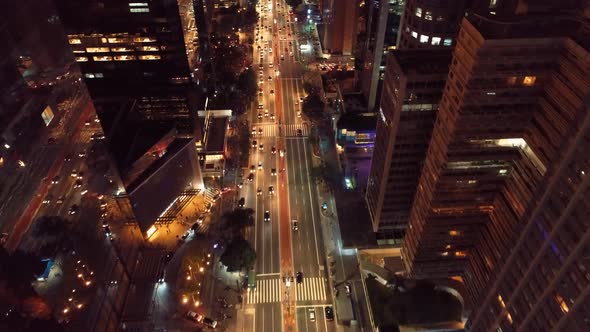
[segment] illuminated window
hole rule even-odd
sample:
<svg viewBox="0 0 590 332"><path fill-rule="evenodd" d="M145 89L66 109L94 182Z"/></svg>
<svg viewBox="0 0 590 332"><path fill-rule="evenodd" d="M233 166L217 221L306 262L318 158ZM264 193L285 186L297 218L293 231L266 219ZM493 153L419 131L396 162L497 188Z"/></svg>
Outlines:
<svg viewBox="0 0 590 332"><path fill-rule="evenodd" d="M114 60L117 61L127 61L134 60L137 58L133 55L123 55L119 56L114 56Z"/></svg>
<svg viewBox="0 0 590 332"><path fill-rule="evenodd" d="M115 52L130 52L135 50L133 48L125 47L115 47L110 49L112 50L110 51Z"/></svg>
<svg viewBox="0 0 590 332"><path fill-rule="evenodd" d="M441 38L439 37L432 37L431 41L431 45L437 46L440 45L441 42Z"/></svg>
<svg viewBox="0 0 590 332"><path fill-rule="evenodd" d="M424 35L420 35L420 43L428 43L429 37L430 36Z"/></svg>
<svg viewBox="0 0 590 332"><path fill-rule="evenodd" d="M95 73L95 77L98 78L104 78L104 77L103 73Z"/></svg>
<svg viewBox="0 0 590 332"><path fill-rule="evenodd" d="M412 30L411 34L413 38L417 38L418 36L417 32L413 31Z"/></svg>
<svg viewBox="0 0 590 332"><path fill-rule="evenodd" d="M148 3L129 3L129 7L147 7L148 5Z"/></svg>
<svg viewBox="0 0 590 332"><path fill-rule="evenodd" d="M442 251L441 256L447 257L445 256L448 256L449 253L446 251L444 252L443 253Z"/></svg>
<svg viewBox="0 0 590 332"><path fill-rule="evenodd" d="M130 41L130 39L128 38L118 38L112 37L107 39L109 43L114 43L112 44L121 43L125 43Z"/></svg>
<svg viewBox="0 0 590 332"><path fill-rule="evenodd" d="M513 322L513 321L512 317L510 313L507 313L506 317L509 323L512 324Z"/></svg>
<svg viewBox="0 0 590 332"><path fill-rule="evenodd" d="M418 8L416 8L415 14L417 17L421 17L422 15L422 10L419 6Z"/></svg>
<svg viewBox="0 0 590 332"><path fill-rule="evenodd" d="M74 48L73 53L87 53L83 50L75 50Z"/></svg>
<svg viewBox="0 0 590 332"><path fill-rule="evenodd" d="M94 73L85 73L85 78L92 78L96 77L94 75Z"/></svg>
<svg viewBox="0 0 590 332"><path fill-rule="evenodd" d="M498 174L507 174L507 170L505 169L500 169L498 172Z"/></svg>
<svg viewBox="0 0 590 332"><path fill-rule="evenodd" d="M138 57L140 58L138 59L143 60L159 60L161 57L158 55L142 55Z"/></svg>
<svg viewBox="0 0 590 332"><path fill-rule="evenodd" d="M145 13L150 12L149 8L131 8L129 9L131 13Z"/></svg>
<svg viewBox="0 0 590 332"><path fill-rule="evenodd" d="M109 48L107 47L89 47L85 50L89 53L94 53L105 52L109 52Z"/></svg>
<svg viewBox="0 0 590 332"><path fill-rule="evenodd" d="M569 308L568 304L566 302L563 297L558 294L555 297L556 300L561 309L564 313L568 313L570 309Z"/></svg>
<svg viewBox="0 0 590 332"><path fill-rule="evenodd" d="M449 233L449 235L454 236L459 236L460 234L460 232L456 230L450 230Z"/></svg>
<svg viewBox="0 0 590 332"><path fill-rule="evenodd" d="M536 78L536 76L525 76L523 80L523 85L527 86L531 86L535 84Z"/></svg>
<svg viewBox="0 0 590 332"><path fill-rule="evenodd" d="M489 8L491 9L496 8L497 4L497 0L490 0L489 4Z"/></svg>
<svg viewBox="0 0 590 332"><path fill-rule="evenodd" d="M452 44L452 39L450 38L446 38L445 40L444 38L443 45L446 46L451 46Z"/></svg>
<svg viewBox="0 0 590 332"><path fill-rule="evenodd" d="M139 48L143 51L157 51L160 49L156 46L143 46Z"/></svg>
<svg viewBox="0 0 590 332"><path fill-rule="evenodd" d="M77 57L74 59L78 62L86 62L88 61L88 57Z"/></svg>
<svg viewBox="0 0 590 332"><path fill-rule="evenodd" d="M69 44L81 44L81 39L77 38L73 38L69 39Z"/></svg>
<svg viewBox="0 0 590 332"><path fill-rule="evenodd" d="M93 56L93 60L98 62L111 61L113 60L112 56Z"/></svg>
<svg viewBox="0 0 590 332"><path fill-rule="evenodd" d="M508 77L507 82L508 85L515 85L517 81L517 77L515 76L511 76L513 77Z"/></svg>
<svg viewBox="0 0 590 332"><path fill-rule="evenodd" d="M455 254L456 257L466 257L467 255L468 254L464 251L456 251Z"/></svg>
<svg viewBox="0 0 590 332"><path fill-rule="evenodd" d="M132 41L137 42L155 42L156 40L155 38L147 37L136 37L132 39L134 40Z"/></svg>
<svg viewBox="0 0 590 332"><path fill-rule="evenodd" d="M433 19L431 11L426 11L424 17L427 20L431 20Z"/></svg>
<svg viewBox="0 0 590 332"><path fill-rule="evenodd" d="M108 41L108 39L106 38L101 38L101 42L103 43L107 43Z"/></svg>

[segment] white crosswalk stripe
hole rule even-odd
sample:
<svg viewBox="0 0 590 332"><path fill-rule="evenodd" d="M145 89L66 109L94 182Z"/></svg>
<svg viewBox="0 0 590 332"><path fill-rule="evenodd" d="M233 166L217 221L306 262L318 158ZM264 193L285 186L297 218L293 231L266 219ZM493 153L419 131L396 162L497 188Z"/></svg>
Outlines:
<svg viewBox="0 0 590 332"><path fill-rule="evenodd" d="M252 289L248 289L246 300L246 304L266 303L270 303L279 302L282 300L281 285L281 280L278 278L274 278L272 279L258 279L256 283L256 288Z"/></svg>
<svg viewBox="0 0 590 332"><path fill-rule="evenodd" d="M298 124L278 125L270 123L262 123L260 124L254 124L252 127L256 133L252 135L252 138L276 137L283 136L291 137L295 137L299 136L297 131L301 129L301 136L306 138L309 134L308 126L302 124ZM262 129L262 134L259 133L259 129Z"/></svg>
<svg viewBox="0 0 590 332"><path fill-rule="evenodd" d="M285 131L284 135L288 137L299 136L297 132L299 130L301 130L301 136L306 137L309 135L309 131L307 126L302 124L286 124L288 125L284 125L285 129Z"/></svg>
<svg viewBox="0 0 590 332"><path fill-rule="evenodd" d="M296 284L296 301L324 301L326 298L326 279L321 277L312 277L310 278L304 278L303 283L299 284Z"/></svg>

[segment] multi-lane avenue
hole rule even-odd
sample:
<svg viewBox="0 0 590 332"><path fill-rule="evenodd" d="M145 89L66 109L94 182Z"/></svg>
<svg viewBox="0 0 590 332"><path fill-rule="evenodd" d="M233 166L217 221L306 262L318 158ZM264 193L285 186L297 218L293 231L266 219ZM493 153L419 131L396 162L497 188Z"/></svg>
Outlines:
<svg viewBox="0 0 590 332"><path fill-rule="evenodd" d="M258 8L260 19L255 29L254 56L254 66L259 82L259 91L257 101L248 116L251 127L251 150L249 168L244 172L243 187L239 193L245 200L245 206L255 209L255 226L245 232L257 252L256 273L256 287L249 288L244 300L244 331L336 331L336 324L325 317L325 307L332 306L320 224L319 206L314 185L309 176L313 155L308 139L310 126L301 113L301 100L305 96L302 79L303 65L298 61L300 57L293 18L289 14L289 7L282 1L260 1Z"/></svg>

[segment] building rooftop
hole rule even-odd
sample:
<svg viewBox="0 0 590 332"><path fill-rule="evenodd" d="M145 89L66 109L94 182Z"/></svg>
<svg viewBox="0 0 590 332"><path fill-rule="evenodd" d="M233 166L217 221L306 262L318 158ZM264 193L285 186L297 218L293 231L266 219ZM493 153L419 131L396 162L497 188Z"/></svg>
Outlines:
<svg viewBox="0 0 590 332"><path fill-rule="evenodd" d="M376 131L377 118L375 114L371 113L364 113L360 114L350 113L344 113L338 121L337 126L338 129L345 129L351 131Z"/></svg>
<svg viewBox="0 0 590 332"><path fill-rule="evenodd" d="M208 128L206 135L206 144L205 151L210 153L211 152L223 152L225 147L226 130L229 119L228 117L215 117L211 116Z"/></svg>
<svg viewBox="0 0 590 332"><path fill-rule="evenodd" d="M409 49L405 50L393 50L389 52L389 56L393 58L397 62L398 66L406 75L411 74L425 75L432 74L437 74L441 72L448 72L448 68L451 62L452 54L452 49Z"/></svg>

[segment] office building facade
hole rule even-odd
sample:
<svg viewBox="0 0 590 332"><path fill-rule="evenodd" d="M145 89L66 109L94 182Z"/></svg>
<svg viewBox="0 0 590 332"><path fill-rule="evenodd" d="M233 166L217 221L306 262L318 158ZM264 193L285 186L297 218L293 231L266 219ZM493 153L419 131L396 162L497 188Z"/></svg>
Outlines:
<svg viewBox="0 0 590 332"><path fill-rule="evenodd" d="M413 48L448 48L455 45L455 40L462 17L463 18L466 8L466 0L407 0L400 29L398 48L402 49Z"/></svg>
<svg viewBox="0 0 590 332"><path fill-rule="evenodd" d="M174 123L181 131L191 134L198 101L197 90L192 86L191 73L188 56L193 56L194 49L190 46L198 39L194 35L197 28L192 5L175 1L124 2L116 1L93 1L55 0L62 21L68 35L69 42L94 102L99 104L102 100L123 99L132 99L136 101L135 114L130 115L136 120Z"/></svg>
<svg viewBox="0 0 590 332"><path fill-rule="evenodd" d="M369 110L373 110L378 105L380 98L387 55L389 50L396 48L401 17L404 7L405 0L373 0L368 3L368 11L366 35L367 38L364 47L364 58L362 70L360 74L360 84L363 94L367 100Z"/></svg>
<svg viewBox="0 0 590 332"><path fill-rule="evenodd" d="M581 2L572 1L559 4L543 1L526 9L521 2L505 2L504 7L470 12L462 22L441 103L412 208L403 248L404 262L409 273L415 277L459 277L465 282L469 301L474 309L467 326L470 331L587 331L587 296L588 290L587 257L588 215L587 174L588 124L588 99L590 95L590 50L587 10L582 10Z"/></svg>
<svg viewBox="0 0 590 332"><path fill-rule="evenodd" d="M320 37L322 40L322 47L325 52L330 54L347 56L352 55L355 49L357 35L359 28L359 2L356 0L323 0L321 5L322 17L322 23L317 26Z"/></svg>
<svg viewBox="0 0 590 332"><path fill-rule="evenodd" d="M423 164L448 70L451 54L450 50L396 50L389 53L386 69L383 92L377 122L377 132L366 195L367 205L372 219L373 229L377 234L378 244L399 245L404 234L421 170Z"/></svg>

